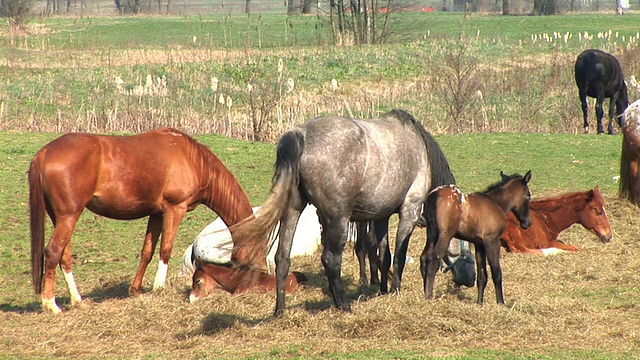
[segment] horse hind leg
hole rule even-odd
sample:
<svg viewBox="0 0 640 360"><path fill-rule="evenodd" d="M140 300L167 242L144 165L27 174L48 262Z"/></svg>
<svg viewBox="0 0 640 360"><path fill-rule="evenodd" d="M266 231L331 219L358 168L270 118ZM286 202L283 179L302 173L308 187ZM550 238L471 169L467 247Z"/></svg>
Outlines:
<svg viewBox="0 0 640 360"><path fill-rule="evenodd" d="M583 115L583 123L584 133L588 133L589 128L588 117L588 104L587 100L586 89L580 88L579 93L579 95L581 103L581 108Z"/></svg>
<svg viewBox="0 0 640 360"><path fill-rule="evenodd" d="M331 221L323 221L322 224L327 224L327 226L323 226L323 233L322 238L324 249L321 257L329 285L329 290L333 298L335 306L339 309L345 311L351 311L350 303L346 296L346 292L343 280L341 276L342 258L347 236L346 235L348 220L347 218L344 219L338 219Z"/></svg>
<svg viewBox="0 0 640 360"><path fill-rule="evenodd" d="M366 271L366 260L368 253L368 243L366 237L366 222L360 222L355 224L356 228L356 237L355 250L359 265L360 281L361 286L366 286L368 282L368 277ZM370 264L371 265L372 258L369 258Z"/></svg>
<svg viewBox="0 0 640 360"><path fill-rule="evenodd" d="M478 291L477 304L479 305L483 305L484 299L484 291L487 284L487 270L486 266L487 260L487 255L486 250L483 244L476 244L475 249L476 255L477 277L476 282Z"/></svg>
<svg viewBox="0 0 640 360"><path fill-rule="evenodd" d="M71 306L78 306L82 304L82 299L76 285L72 270L72 265L73 261L70 241L65 248L62 255L61 264L61 268L63 272L64 278L67 284L71 302Z"/></svg>
<svg viewBox="0 0 640 360"><path fill-rule="evenodd" d="M56 266L60 265L63 271L68 287L72 304L76 304L82 301L75 284L71 270L71 252L69 244L78 219L80 215L67 218L57 218L54 230L45 251L45 270L44 283L41 300L43 310L57 314L62 311L56 304L54 291Z"/></svg>
<svg viewBox="0 0 640 360"><path fill-rule="evenodd" d="M384 294L388 293L388 286L389 272L391 265L391 256L389 247L388 226L388 218L385 219L374 221L374 236L377 243L375 251L377 252L377 262L380 273L380 292Z"/></svg>

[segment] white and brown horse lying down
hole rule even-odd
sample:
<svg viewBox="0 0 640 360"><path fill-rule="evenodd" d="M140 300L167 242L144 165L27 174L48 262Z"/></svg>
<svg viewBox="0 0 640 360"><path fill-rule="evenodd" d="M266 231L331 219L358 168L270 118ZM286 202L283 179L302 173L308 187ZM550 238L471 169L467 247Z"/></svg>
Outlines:
<svg viewBox="0 0 640 360"><path fill-rule="evenodd" d="M276 278L251 267L243 267L244 271L240 272L230 266L233 247L232 237L226 225L219 217L202 230L191 245L185 250L180 275L192 278L192 290L190 296L191 302L206 296L216 287L232 293L242 293L254 288L259 291L272 291L276 289ZM312 255L320 245L321 235L321 230L315 207L309 204L302 213L298 222L290 256ZM288 275L286 283L286 290L289 294L294 291L300 283L308 281L302 273L293 272ZM278 245L278 239L275 237L269 240L271 244L266 257L266 263L269 270L273 271L275 267L275 255ZM253 211L256 215L260 207L253 207Z"/></svg>
<svg viewBox="0 0 640 360"><path fill-rule="evenodd" d="M507 218L507 225L501 237L501 244L507 251L515 253L528 253L545 255L556 254L562 252L575 252L579 250L577 246L566 244L558 240L558 235L572 225L578 223L597 236L603 242L609 242L612 238L612 229L605 210L606 204L597 186L592 190L568 193L554 197L531 201L529 205L531 216L533 220L531 227L524 229L520 227L517 219L511 213Z"/></svg>

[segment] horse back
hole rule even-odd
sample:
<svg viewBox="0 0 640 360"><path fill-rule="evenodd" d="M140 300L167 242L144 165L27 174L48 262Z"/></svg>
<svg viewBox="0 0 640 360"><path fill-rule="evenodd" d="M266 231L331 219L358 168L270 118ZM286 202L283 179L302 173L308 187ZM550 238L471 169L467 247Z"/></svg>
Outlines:
<svg viewBox="0 0 640 360"><path fill-rule="evenodd" d="M171 129L162 129L133 136L116 136L75 133L65 135L49 143L36 155L43 163L43 175L47 195L60 201L49 201L60 207L70 207L59 211L78 211L86 207L98 214L117 219L132 219L146 216L162 207L164 202L173 203L188 202L190 197L198 190L202 171L198 164L190 160L189 145L185 135Z"/></svg>
<svg viewBox="0 0 640 360"><path fill-rule="evenodd" d="M586 89L587 96L598 97L596 84L602 84L604 91L604 97L609 98L626 89L622 67L616 57L600 50L594 49L589 49L582 52L578 57L575 64L575 80L578 87Z"/></svg>
<svg viewBox="0 0 640 360"><path fill-rule="evenodd" d="M329 209L334 208L338 204L352 209L334 209L341 213L352 210L356 219L365 220L371 213L388 215L396 211L413 187L420 187L422 199L426 198L426 158L425 146L420 137L410 127L401 125L396 119L358 120L340 117L324 117L313 120L302 127L304 134L304 149L300 165L301 183L306 194L310 201L320 208ZM318 204L329 204L324 206Z"/></svg>

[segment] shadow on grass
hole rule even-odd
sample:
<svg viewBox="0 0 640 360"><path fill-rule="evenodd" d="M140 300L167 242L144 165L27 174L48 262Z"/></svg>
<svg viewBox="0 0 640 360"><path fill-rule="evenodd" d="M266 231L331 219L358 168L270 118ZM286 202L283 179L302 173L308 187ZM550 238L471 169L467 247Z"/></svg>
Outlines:
<svg viewBox="0 0 640 360"><path fill-rule="evenodd" d="M89 293L83 296L88 299L90 299L94 302L99 303L107 300L116 299L124 299L130 297L129 292L130 282L118 282L120 283L108 284L103 288L96 289Z"/></svg>
<svg viewBox="0 0 640 360"><path fill-rule="evenodd" d="M30 313L41 312L41 306L39 302L32 302L21 306L16 305L7 303L0 304L0 312L9 312L21 314Z"/></svg>

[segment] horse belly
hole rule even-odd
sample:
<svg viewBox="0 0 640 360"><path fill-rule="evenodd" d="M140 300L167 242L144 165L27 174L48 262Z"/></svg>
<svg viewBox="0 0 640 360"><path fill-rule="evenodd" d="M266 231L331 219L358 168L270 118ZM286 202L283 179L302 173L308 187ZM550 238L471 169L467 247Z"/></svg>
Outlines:
<svg viewBox="0 0 640 360"><path fill-rule="evenodd" d="M92 199L85 207L91 211L99 215L108 217L113 219L124 220L128 220L137 219L151 215L153 213L157 212L157 207L145 201L137 200L129 198L117 196L112 197L95 195Z"/></svg>

